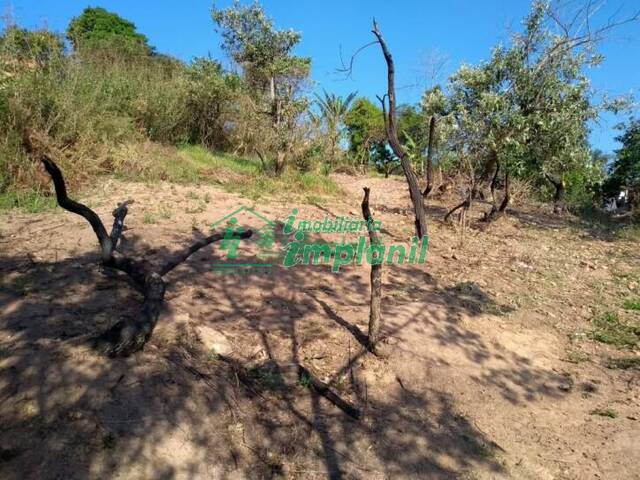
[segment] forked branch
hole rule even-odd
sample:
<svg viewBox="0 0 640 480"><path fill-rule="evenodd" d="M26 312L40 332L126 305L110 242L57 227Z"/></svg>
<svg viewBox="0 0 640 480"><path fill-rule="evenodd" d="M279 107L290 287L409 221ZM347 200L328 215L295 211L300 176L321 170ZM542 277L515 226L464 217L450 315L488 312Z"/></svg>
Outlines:
<svg viewBox="0 0 640 480"><path fill-rule="evenodd" d="M112 356L130 354L141 349L149 339L158 320L164 299L166 284L163 277L197 251L206 246L225 238L222 234L216 233L196 241L188 247L176 253L158 269L154 269L148 260L128 257L115 250L124 228L124 222L131 200L122 203L113 211L114 223L110 234L108 236L103 223L97 214L88 207L68 197L64 178L58 166L48 156L42 156L42 162L46 170L52 178L59 206L86 219L94 230L100 246L102 265L121 271L130 277L143 294L143 301L137 316L120 321L95 339L95 346L101 351ZM244 239L252 236L252 232L248 230L230 238L234 239Z"/></svg>

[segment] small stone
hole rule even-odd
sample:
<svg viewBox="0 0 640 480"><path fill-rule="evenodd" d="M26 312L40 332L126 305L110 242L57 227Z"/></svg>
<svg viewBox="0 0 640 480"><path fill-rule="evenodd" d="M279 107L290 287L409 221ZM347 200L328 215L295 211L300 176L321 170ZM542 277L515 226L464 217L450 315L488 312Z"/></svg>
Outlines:
<svg viewBox="0 0 640 480"><path fill-rule="evenodd" d="M215 329L205 325L201 325L196 328L197 334L207 350L207 351L221 355L229 355L233 350L233 348L227 337L221 332Z"/></svg>

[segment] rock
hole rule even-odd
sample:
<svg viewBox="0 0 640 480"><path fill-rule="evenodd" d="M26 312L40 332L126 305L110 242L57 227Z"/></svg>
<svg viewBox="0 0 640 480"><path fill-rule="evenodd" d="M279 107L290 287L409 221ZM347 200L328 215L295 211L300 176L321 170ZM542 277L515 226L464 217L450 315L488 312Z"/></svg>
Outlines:
<svg viewBox="0 0 640 480"><path fill-rule="evenodd" d="M535 269L532 266L521 261L517 261L515 265L520 269L523 270L527 270L531 271Z"/></svg>
<svg viewBox="0 0 640 480"><path fill-rule="evenodd" d="M223 355L228 355L233 352L233 348L227 337L220 331L206 325L201 325L196 327L197 334L207 350L213 353Z"/></svg>
<svg viewBox="0 0 640 480"><path fill-rule="evenodd" d="M628 286L629 290L634 291L638 288L638 283L636 282L630 282Z"/></svg>

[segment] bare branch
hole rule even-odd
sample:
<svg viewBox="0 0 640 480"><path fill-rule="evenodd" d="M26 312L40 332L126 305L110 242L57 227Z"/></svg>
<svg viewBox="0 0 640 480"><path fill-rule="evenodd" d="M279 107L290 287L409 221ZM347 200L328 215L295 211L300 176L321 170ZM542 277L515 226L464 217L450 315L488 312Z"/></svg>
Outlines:
<svg viewBox="0 0 640 480"><path fill-rule="evenodd" d="M180 264L189 258L192 254L209 245L225 238L224 234L218 233L214 234L196 241L188 247L181 251L176 253L172 258L168 260L160 267L159 272L160 276L164 276ZM252 230L248 230L228 238L232 240L237 240L250 238L253 234Z"/></svg>
<svg viewBox="0 0 640 480"><path fill-rule="evenodd" d="M95 212L85 205L70 199L67 194L64 178L57 165L48 156L44 155L41 161L51 177L53 181L57 200L59 206L66 210L83 217L90 224L96 235L101 248L102 261L106 261L111 257L112 247L112 243L101 220Z"/></svg>
<svg viewBox="0 0 640 480"><path fill-rule="evenodd" d="M344 60L342 56L342 47L340 47L340 55L341 67L336 69L336 73L344 73L346 79L351 77L353 70L353 66L356 59L360 53L369 47L376 44L378 41L373 41L358 48L350 57L348 66L346 66Z"/></svg>

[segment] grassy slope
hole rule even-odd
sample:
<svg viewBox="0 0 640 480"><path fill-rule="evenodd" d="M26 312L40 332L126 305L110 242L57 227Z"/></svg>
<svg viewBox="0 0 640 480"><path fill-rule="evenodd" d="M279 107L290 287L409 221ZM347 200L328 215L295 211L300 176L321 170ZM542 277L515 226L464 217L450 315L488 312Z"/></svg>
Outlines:
<svg viewBox="0 0 640 480"><path fill-rule="evenodd" d="M322 197L338 193L340 188L327 176L313 172L286 171L282 176L276 177L256 159L239 157L227 154L213 153L199 146L185 145L177 149L148 143L141 145L125 145L120 148L108 168L116 177L124 180L151 183L162 181L193 184L204 183L216 184L228 191L232 191L254 200L262 197L275 195L285 200L293 196L301 197L309 203L318 203ZM0 209L18 208L30 213L34 213L55 207L55 201L48 187L29 190L10 191L0 194Z"/></svg>

